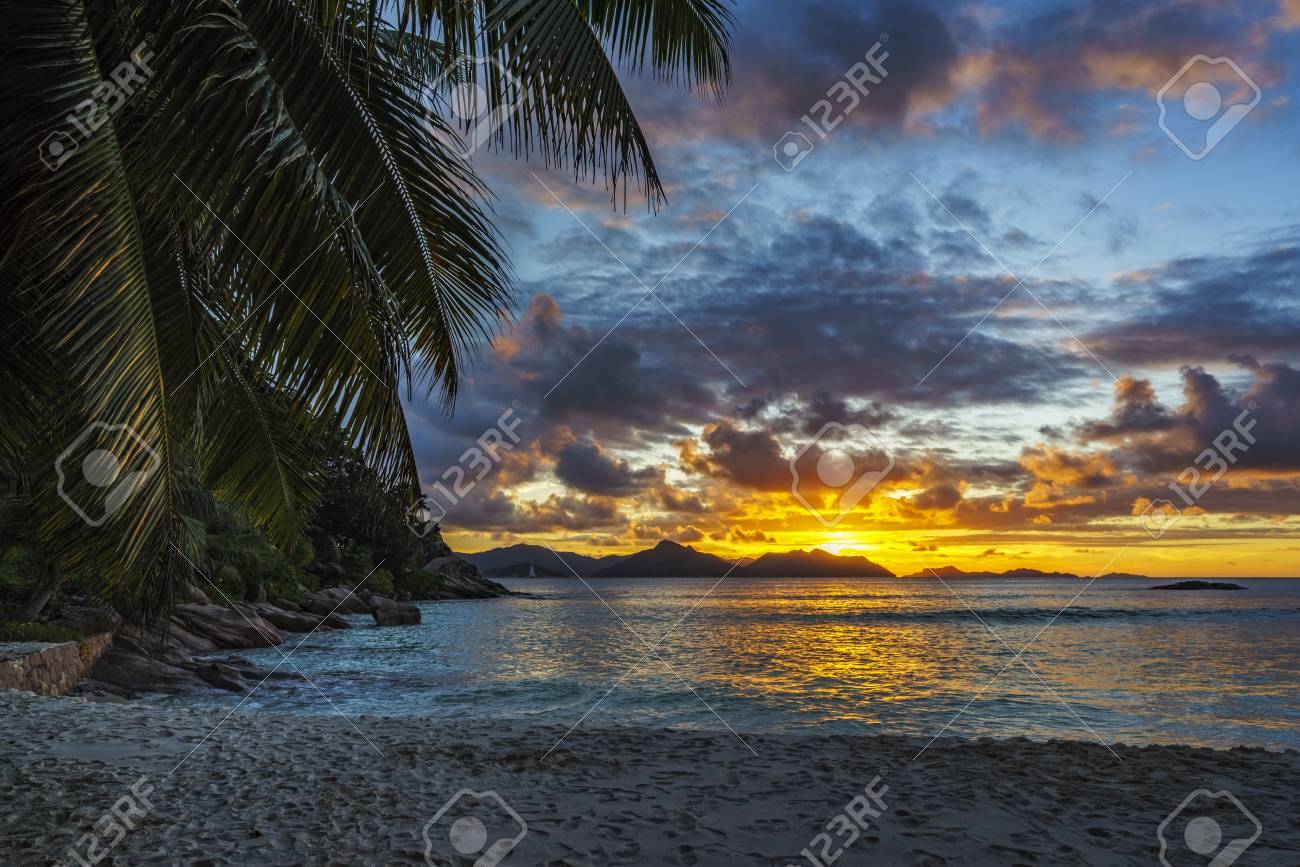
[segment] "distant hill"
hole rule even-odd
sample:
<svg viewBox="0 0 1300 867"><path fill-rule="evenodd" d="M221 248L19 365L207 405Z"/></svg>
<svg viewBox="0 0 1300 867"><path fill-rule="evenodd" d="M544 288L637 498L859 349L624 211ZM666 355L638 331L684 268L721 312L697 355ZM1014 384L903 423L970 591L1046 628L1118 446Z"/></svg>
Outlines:
<svg viewBox="0 0 1300 867"><path fill-rule="evenodd" d="M664 539L653 548L629 555L616 562L593 573L592 577L601 578L640 577L721 577L732 569L732 563L719 557L698 551L691 547Z"/></svg>
<svg viewBox="0 0 1300 867"><path fill-rule="evenodd" d="M531 567L535 578L572 577L570 567L584 578L720 577L728 574L736 578L895 578L891 571L863 556L839 556L821 549L766 553L756 558L746 558L738 563L668 540L663 540L653 547L627 555L590 556L567 551L554 551L542 545L518 544L465 555L487 578L527 578ZM1094 577L1023 567L1000 571L966 571L946 564L933 570L942 580L999 579L1076 579ZM1106 573L1104 579L1147 579L1142 575L1127 573ZM905 579L934 579L934 574L927 570L897 577Z"/></svg>
<svg viewBox="0 0 1300 867"><path fill-rule="evenodd" d="M1066 572L1045 571L1031 568L1019 568L998 572L988 571L966 572L953 566L943 566L932 570L927 570L903 576L907 579L932 579L936 576L944 580L957 579L1036 578L1059 579L1077 579L1083 577L1090 578L1094 576L1082 576ZM1132 578L1143 579L1147 576L1126 573L1108 573L1102 578Z"/></svg>
<svg viewBox="0 0 1300 867"><path fill-rule="evenodd" d="M602 568L623 559L621 555L608 555L601 557L592 557L572 552L552 550L544 546L525 544L517 544L471 554L464 555L464 559L475 565L486 575L505 568L515 569L522 566L521 575L527 575L529 563L536 567L536 574L540 577L548 577L556 575L571 576L570 568L585 577ZM499 577L511 577L503 574Z"/></svg>
<svg viewBox="0 0 1300 867"><path fill-rule="evenodd" d="M800 578L823 577L894 577L890 571L863 557L857 556L840 557L822 550L769 553L737 565L733 562L666 539L652 548L629 555L592 573L594 578L666 577L719 577L729 574L739 578L780 577Z"/></svg>
<svg viewBox="0 0 1300 867"><path fill-rule="evenodd" d="M862 556L837 556L820 549L810 551L796 550L783 553L768 553L737 569L735 573L746 577L894 577L892 572Z"/></svg>

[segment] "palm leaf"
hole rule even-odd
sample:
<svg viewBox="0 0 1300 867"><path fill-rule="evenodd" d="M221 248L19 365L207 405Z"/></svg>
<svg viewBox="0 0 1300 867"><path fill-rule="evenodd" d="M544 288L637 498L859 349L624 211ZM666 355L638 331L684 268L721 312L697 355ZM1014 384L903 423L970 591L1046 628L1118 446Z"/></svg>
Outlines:
<svg viewBox="0 0 1300 867"><path fill-rule="evenodd" d="M439 391L450 407L463 370L508 314L510 275L484 186L455 149L456 131L428 109L431 87L469 53L495 59L487 81L493 104L518 106L497 132L496 143L617 184L640 177L653 203L663 194L654 163L618 80L616 63L711 93L726 76L726 10L721 0L579 3L569 0L477 2L345 0L56 0L33 7L0 0L14 25L1 37L11 69L0 91L15 120L0 147L4 160L0 231L0 413L0 465L7 497L25 497L42 545L65 571L99 575L106 601L157 623L203 543L195 517L212 508L202 484L284 546L296 537L318 491L315 445L340 435L388 483L418 491L417 470L401 401L418 387ZM51 171L37 159L43 139L103 86L140 45L152 52L148 75ZM101 485L102 455L85 464L68 444L115 455L132 486ZM104 503L104 488L124 493L104 521L83 522L64 500Z"/></svg>

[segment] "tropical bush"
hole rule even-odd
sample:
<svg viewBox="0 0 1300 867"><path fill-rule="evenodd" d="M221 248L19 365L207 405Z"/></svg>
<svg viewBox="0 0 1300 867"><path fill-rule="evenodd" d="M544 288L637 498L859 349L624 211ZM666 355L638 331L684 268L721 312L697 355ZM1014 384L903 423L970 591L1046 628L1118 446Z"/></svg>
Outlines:
<svg viewBox="0 0 1300 867"><path fill-rule="evenodd" d="M408 596L413 599L425 599L444 588L445 581L443 575L421 570L413 570L395 578L394 583L394 591L398 594Z"/></svg>
<svg viewBox="0 0 1300 867"><path fill-rule="evenodd" d="M140 620L162 616L203 559L205 537L227 557L190 494L201 490L238 512L283 552L299 545L324 483L313 448L336 434L407 504L419 495L416 466L401 400L417 390L453 402L465 361L509 318L511 278L482 182L459 152L458 136L476 121L448 122L448 83L479 84L491 109L505 114L488 147L603 180L615 195L637 184L653 207L664 197L659 175L615 72L616 65L715 94L726 81L729 14L723 0L59 0L22 5L3 0L5 73L0 88L8 119L0 147L0 492L21 498L27 537L59 574L93 575L97 595ZM294 566L253 554L274 587L288 581ZM55 493L95 503L92 527ZM64 450L84 444L90 464Z"/></svg>
<svg viewBox="0 0 1300 867"><path fill-rule="evenodd" d="M72 641L78 641L84 637L81 632L68 628L43 623L25 622L5 622L0 624L0 642L47 642L60 643Z"/></svg>

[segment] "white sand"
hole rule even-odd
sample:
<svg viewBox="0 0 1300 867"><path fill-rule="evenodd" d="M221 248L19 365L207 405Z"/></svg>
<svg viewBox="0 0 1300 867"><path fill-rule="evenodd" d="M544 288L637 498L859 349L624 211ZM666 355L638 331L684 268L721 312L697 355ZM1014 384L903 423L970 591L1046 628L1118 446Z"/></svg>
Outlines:
<svg viewBox="0 0 1300 867"><path fill-rule="evenodd" d="M888 809L841 854L836 865L1158 865L1157 826L1193 789L1230 790L1257 816L1265 829L1238 865L1300 864L1300 822L1296 819L1300 752L1117 747L1122 763L1098 743L940 740L912 762L924 739L873 737L778 737L746 735L758 758L730 734L580 727L542 763L538 761L568 727L449 725L425 719L360 717L355 723L386 756L381 757L344 719L236 712L169 777L171 770L225 717L225 712L94 704L0 692L0 865L70 863L68 847L98 843L107 853L98 864L283 865L312 864L363 865L425 864L424 824L460 789L495 790L527 823L527 832L502 865L812 865L798 853L879 773ZM153 787L148 815L122 836L102 822L97 840L82 837L143 775ZM472 864L474 859L452 860L446 828L434 826L435 863ZM480 810L494 840L513 831L508 814Z"/></svg>

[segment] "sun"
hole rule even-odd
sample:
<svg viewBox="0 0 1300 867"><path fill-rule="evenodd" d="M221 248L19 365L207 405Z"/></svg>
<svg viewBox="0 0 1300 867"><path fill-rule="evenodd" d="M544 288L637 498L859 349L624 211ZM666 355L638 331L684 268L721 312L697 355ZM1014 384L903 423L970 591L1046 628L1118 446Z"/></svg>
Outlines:
<svg viewBox="0 0 1300 867"><path fill-rule="evenodd" d="M820 543L814 546L815 547L837 556L847 549L853 547L853 542L845 540L839 540Z"/></svg>

